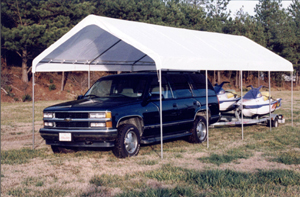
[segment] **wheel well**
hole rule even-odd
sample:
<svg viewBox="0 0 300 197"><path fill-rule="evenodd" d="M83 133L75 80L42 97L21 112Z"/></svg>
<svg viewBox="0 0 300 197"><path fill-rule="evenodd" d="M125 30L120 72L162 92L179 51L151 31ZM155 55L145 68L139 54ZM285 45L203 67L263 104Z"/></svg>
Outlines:
<svg viewBox="0 0 300 197"><path fill-rule="evenodd" d="M206 118L206 111L198 111L196 114L194 119L196 119L197 116L204 116L202 117ZM208 116L211 117L211 113L209 109L208 114Z"/></svg>
<svg viewBox="0 0 300 197"><path fill-rule="evenodd" d="M143 121L141 117L125 117L121 119L120 119L118 124L117 127L118 128L123 125L126 124L132 124L137 127L138 131L139 129L140 136L141 136L143 132L143 128L144 126Z"/></svg>

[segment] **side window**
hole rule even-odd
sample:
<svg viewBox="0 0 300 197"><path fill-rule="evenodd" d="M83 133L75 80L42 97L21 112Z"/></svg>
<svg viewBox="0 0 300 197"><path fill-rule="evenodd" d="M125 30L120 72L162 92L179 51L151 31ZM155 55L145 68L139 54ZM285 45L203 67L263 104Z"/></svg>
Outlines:
<svg viewBox="0 0 300 197"><path fill-rule="evenodd" d="M173 98L171 90L169 85L165 77L162 77L162 94L164 98L164 99L168 99ZM154 94L158 94L159 96L159 85L158 80L157 78L153 78L153 79L150 85L150 89L149 91L151 95Z"/></svg>
<svg viewBox="0 0 300 197"><path fill-rule="evenodd" d="M174 91L177 98L181 98L190 97L192 96L191 90L186 75L182 74L171 74L167 76L169 77L171 81L171 85L173 90Z"/></svg>
<svg viewBox="0 0 300 197"><path fill-rule="evenodd" d="M206 79L205 75L201 74L191 74L188 76L190 76L193 82L192 84L193 86L193 92L196 97L201 96L205 96L206 92ZM214 89L211 83L209 81L208 84L208 91L210 96L214 91Z"/></svg>

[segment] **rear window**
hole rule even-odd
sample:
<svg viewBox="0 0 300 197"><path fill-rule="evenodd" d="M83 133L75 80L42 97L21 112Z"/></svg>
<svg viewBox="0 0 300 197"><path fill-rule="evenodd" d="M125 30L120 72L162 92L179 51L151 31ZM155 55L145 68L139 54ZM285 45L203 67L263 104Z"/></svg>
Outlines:
<svg viewBox="0 0 300 197"><path fill-rule="evenodd" d="M206 88L206 79L205 75L201 74L190 74L189 76L191 77L192 81L193 88L193 92L195 96L205 96ZM208 91L210 96L211 90L215 91L211 83L208 80Z"/></svg>

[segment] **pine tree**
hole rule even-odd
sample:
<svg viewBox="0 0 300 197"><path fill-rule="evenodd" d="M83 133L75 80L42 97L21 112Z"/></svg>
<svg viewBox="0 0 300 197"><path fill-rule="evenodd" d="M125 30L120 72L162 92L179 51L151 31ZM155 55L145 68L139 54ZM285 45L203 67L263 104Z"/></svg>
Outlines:
<svg viewBox="0 0 300 197"><path fill-rule="evenodd" d="M39 1L41 0L5 0L1 2L2 10L1 17L2 15L2 23L1 27L2 33L3 47L8 50L15 51L22 59L22 79L24 82L28 82L28 73L31 70L27 68L28 60L32 58L67 32L72 26L76 24L84 17L91 12L94 8L91 3L87 2L80 3L78 0L69 1L65 0L61 1L57 0Z"/></svg>

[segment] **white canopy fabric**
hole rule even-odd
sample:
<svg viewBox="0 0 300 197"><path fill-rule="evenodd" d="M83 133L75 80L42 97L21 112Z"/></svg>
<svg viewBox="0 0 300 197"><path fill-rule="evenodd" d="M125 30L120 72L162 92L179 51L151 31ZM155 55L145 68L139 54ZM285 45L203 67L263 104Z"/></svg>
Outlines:
<svg viewBox="0 0 300 197"><path fill-rule="evenodd" d="M39 72L80 71L129 71L152 70L233 70L258 71L293 71L293 67L292 63L249 39L243 36L232 35L191 30L141 23L92 15L89 15L57 41L49 47L33 60L32 73Z"/></svg>

